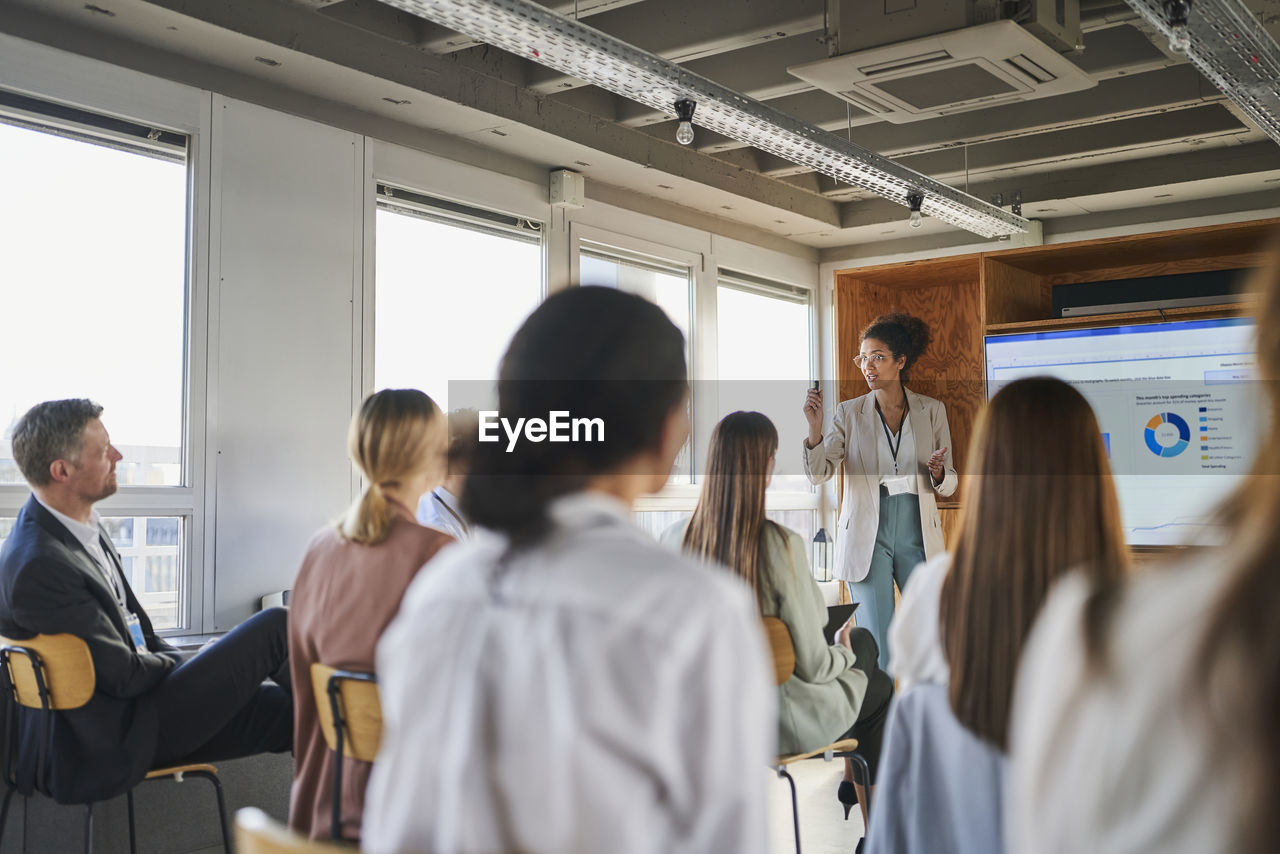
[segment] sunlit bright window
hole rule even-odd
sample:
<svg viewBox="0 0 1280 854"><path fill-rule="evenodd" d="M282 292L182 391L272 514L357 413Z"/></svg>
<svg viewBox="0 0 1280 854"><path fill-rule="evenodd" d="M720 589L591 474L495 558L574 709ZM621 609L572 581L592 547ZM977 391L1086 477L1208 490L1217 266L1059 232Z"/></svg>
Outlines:
<svg viewBox="0 0 1280 854"><path fill-rule="evenodd" d="M382 190L376 218L375 355L375 387L419 388L445 409L450 408L450 383L465 383L456 405L475 405L473 384L491 385L497 376L499 362L514 332L539 303L543 294L541 225L481 211L461 212L434 207L433 200L397 189L392 200Z"/></svg>
<svg viewBox="0 0 1280 854"><path fill-rule="evenodd" d="M809 486L801 467L801 443L808 432L802 409L811 374L811 335L809 291L767 282L742 274L722 273L717 290L718 402L719 416L738 410L757 410L770 417L778 431L780 440L772 489L808 490Z"/></svg>
<svg viewBox="0 0 1280 854"><path fill-rule="evenodd" d="M12 457L10 439L13 422L36 402L84 396L105 406L102 419L123 459L116 468L121 491L103 511L104 521L120 548L126 575L159 630L184 623L186 515L116 516L108 507L128 503L130 490L142 487L186 487L173 504L190 503L190 483L184 472L186 358L188 172L185 136L86 115L72 122L65 117L77 112L60 107L48 125L30 116L42 106L32 103L21 120L0 116L0 299L5 322L0 344L4 380L0 384L0 486L14 510L25 494L25 482ZM0 519L0 540L7 536L13 518ZM162 537L149 534L155 524L166 530Z"/></svg>
<svg viewBox="0 0 1280 854"><path fill-rule="evenodd" d="M584 241L580 251L580 285L611 287L640 296L659 306L685 337L685 355L691 379L695 374L691 358L692 308L692 272L687 266L636 255L616 248ZM671 483L690 483L693 475L692 447L697 438L693 434L680 451L673 467ZM698 383L692 383L690 407L695 410L698 404Z"/></svg>

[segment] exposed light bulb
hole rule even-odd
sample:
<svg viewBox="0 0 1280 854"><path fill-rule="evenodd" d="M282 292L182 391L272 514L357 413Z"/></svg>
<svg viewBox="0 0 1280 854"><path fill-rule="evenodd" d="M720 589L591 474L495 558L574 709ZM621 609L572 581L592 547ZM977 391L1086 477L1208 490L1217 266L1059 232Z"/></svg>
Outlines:
<svg viewBox="0 0 1280 854"><path fill-rule="evenodd" d="M681 98L675 102L674 107L679 124L676 133L676 140L683 145L690 145L694 138L694 132L692 124L692 120L696 106L696 102L687 98Z"/></svg>
<svg viewBox="0 0 1280 854"><path fill-rule="evenodd" d="M909 224L911 228L916 229L922 227L922 215L921 210L924 199L923 194L917 191L908 192L907 199L907 203L910 211Z"/></svg>
<svg viewBox="0 0 1280 854"><path fill-rule="evenodd" d="M1190 40L1188 28L1188 21L1192 6L1192 0L1165 0L1163 7L1166 23L1170 29L1169 47L1172 52L1185 54L1190 46Z"/></svg>

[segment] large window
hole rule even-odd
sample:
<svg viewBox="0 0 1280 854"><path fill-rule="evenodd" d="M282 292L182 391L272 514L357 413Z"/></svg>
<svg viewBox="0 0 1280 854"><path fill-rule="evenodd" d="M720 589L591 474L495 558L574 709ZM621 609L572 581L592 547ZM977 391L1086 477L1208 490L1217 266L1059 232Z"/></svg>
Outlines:
<svg viewBox="0 0 1280 854"><path fill-rule="evenodd" d="M525 219L503 215L380 185L376 223L376 264L374 370L374 387L409 387L422 389L442 407L476 404L477 385L488 386L496 379L499 361L516 329L538 304L543 294L542 225ZM460 383L454 389L459 399L450 403L450 383Z"/></svg>
<svg viewBox="0 0 1280 854"><path fill-rule="evenodd" d="M810 489L803 472L800 447L808 432L802 409L812 370L810 291L801 288L770 282L747 274L722 271L717 286L718 406L720 417L735 410L756 410L771 418L780 435L772 489Z"/></svg>
<svg viewBox="0 0 1280 854"><path fill-rule="evenodd" d="M86 396L105 406L103 421L124 459L116 466L120 492L99 507L115 536L145 548L142 526L153 520L181 529L192 515L192 491L186 463L188 173L186 136L0 92L0 298L6 322L0 340L0 364L5 366L0 391L0 513L11 518L28 492L11 453L11 426L32 404L49 399ZM147 575L144 560L126 560L132 587L158 608L150 613L159 629L187 625L183 592L187 558L178 535L163 546L171 568L163 574ZM141 505L152 515L123 516Z"/></svg>
<svg viewBox="0 0 1280 854"><path fill-rule="evenodd" d="M640 296L658 305L684 336L686 361L691 379L696 376L692 357L693 307L692 272L690 266L598 243L583 241L580 247L579 262L579 280L581 285L611 287ZM694 475L693 445L696 435L696 428L676 459L671 476L671 484L690 484ZM697 387L696 383L691 385L691 408L696 407Z"/></svg>

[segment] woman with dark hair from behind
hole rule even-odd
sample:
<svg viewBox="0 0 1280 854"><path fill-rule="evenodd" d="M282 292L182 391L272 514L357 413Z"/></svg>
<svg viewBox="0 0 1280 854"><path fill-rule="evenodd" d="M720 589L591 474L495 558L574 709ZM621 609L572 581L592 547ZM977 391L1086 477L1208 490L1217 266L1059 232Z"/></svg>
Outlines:
<svg viewBox="0 0 1280 854"><path fill-rule="evenodd" d="M779 712L778 749L783 755L811 751L846 737L857 739L874 781L883 728L893 690L891 680L876 665L877 649L871 634L849 622L838 631L835 645L827 644L823 631L828 616L822 594L808 567L806 541L798 534L765 517L765 493L775 465L778 435L774 424L762 413L736 411L719 421L711 437L706 474L693 516L668 528L662 539L701 559L729 567L754 590L760 616L779 618L789 630L796 655L793 677L777 688ZM853 782L851 764L846 760L846 786ZM846 796L845 818L852 804ZM866 805L865 793L857 802Z"/></svg>
<svg viewBox="0 0 1280 854"><path fill-rule="evenodd" d="M1258 278L1264 290L1257 320L1257 361L1263 411L1271 420L1250 475L1221 509L1222 544L1189 552L1165 568L1148 570L1124 584L1099 584L1084 576L1064 580L1049 600L1029 640L1020 671L1012 719L1008 821L1010 850L1045 852L1122 852L1270 854L1280 839L1280 577L1280 470L1275 451L1280 443L1280 253L1278 244Z"/></svg>
<svg viewBox="0 0 1280 854"><path fill-rule="evenodd" d="M876 799L868 850L874 854L996 854L1002 850L1002 795L1010 706L1019 656L1032 625L1054 582L1078 569L1101 585L1113 584L1127 572L1128 556L1107 454L1092 407L1078 391L1059 379L1035 377L1014 381L1000 390L979 415L969 455L972 474L966 487L962 524L951 555L943 554L916 570L905 590L890 631L891 670L901 690L891 715L882 762L881 797Z"/></svg>
<svg viewBox="0 0 1280 854"><path fill-rule="evenodd" d="M930 330L921 318L899 313L879 316L861 332L860 354L853 361L868 385L869 393L837 404L829 431L823 436L823 393L819 390L808 390L804 411L810 432L804 443L804 471L813 484L825 482L844 466L841 509L836 538L835 576L847 582L852 600L860 605L856 621L871 630L880 649L879 666L887 667L889 650L885 634L894 611L894 586L903 589L915 566L944 552L944 541L935 496L951 496L959 482L949 454L951 439L944 403L907 388L910 371L931 343Z"/></svg>
<svg viewBox="0 0 1280 854"><path fill-rule="evenodd" d="M498 416L511 424L557 412L603 422L603 432L588 431L569 442L480 443L464 490L462 507L479 530L473 539L441 556L410 589L378 652L385 731L366 809L365 850L377 854L406 851L667 854L713 852L759 854L767 849L765 789L775 734L771 666L750 591L736 579L663 548L628 521L634 498L661 489L689 432L683 337L658 307L638 297L607 288L582 287L549 297L520 327L502 360L498 385Z"/></svg>
<svg viewBox="0 0 1280 854"><path fill-rule="evenodd" d="M312 663L366 672L374 670L374 650L379 637L397 611L406 588L422 566L453 539L445 533L416 524L413 510L422 495L444 479L445 419L432 399L417 389L385 389L368 396L351 419L348 438L349 454L366 479L366 487L337 525L327 525L313 537L293 587L289 617L289 651L295 703L295 773L290 806L290 827L312 838L329 838L331 826L333 755L322 735L310 673ZM359 840L365 792L371 765L346 757L344 763L340 833L344 839Z"/></svg>

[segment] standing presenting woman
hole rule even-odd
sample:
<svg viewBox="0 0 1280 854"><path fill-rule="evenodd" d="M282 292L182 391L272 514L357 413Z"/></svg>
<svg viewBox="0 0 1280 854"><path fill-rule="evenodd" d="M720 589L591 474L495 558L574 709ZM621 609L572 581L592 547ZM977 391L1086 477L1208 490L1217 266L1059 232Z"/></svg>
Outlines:
<svg viewBox="0 0 1280 854"><path fill-rule="evenodd" d="M860 353L854 360L870 388L869 394L837 404L830 432L823 438L823 401L821 390L809 390L803 410L810 427L804 454L805 473L814 485L827 481L845 463L843 500L836 538L835 576L848 582L852 600L860 605L858 623L869 627L880 648L880 668L888 666L887 628L894 610L894 581L902 589L915 566L945 551L935 495L951 496L959 482L949 454L951 439L944 404L906 388L909 371L930 343L929 327L920 319L906 314L887 314L878 318L862 331Z"/></svg>

